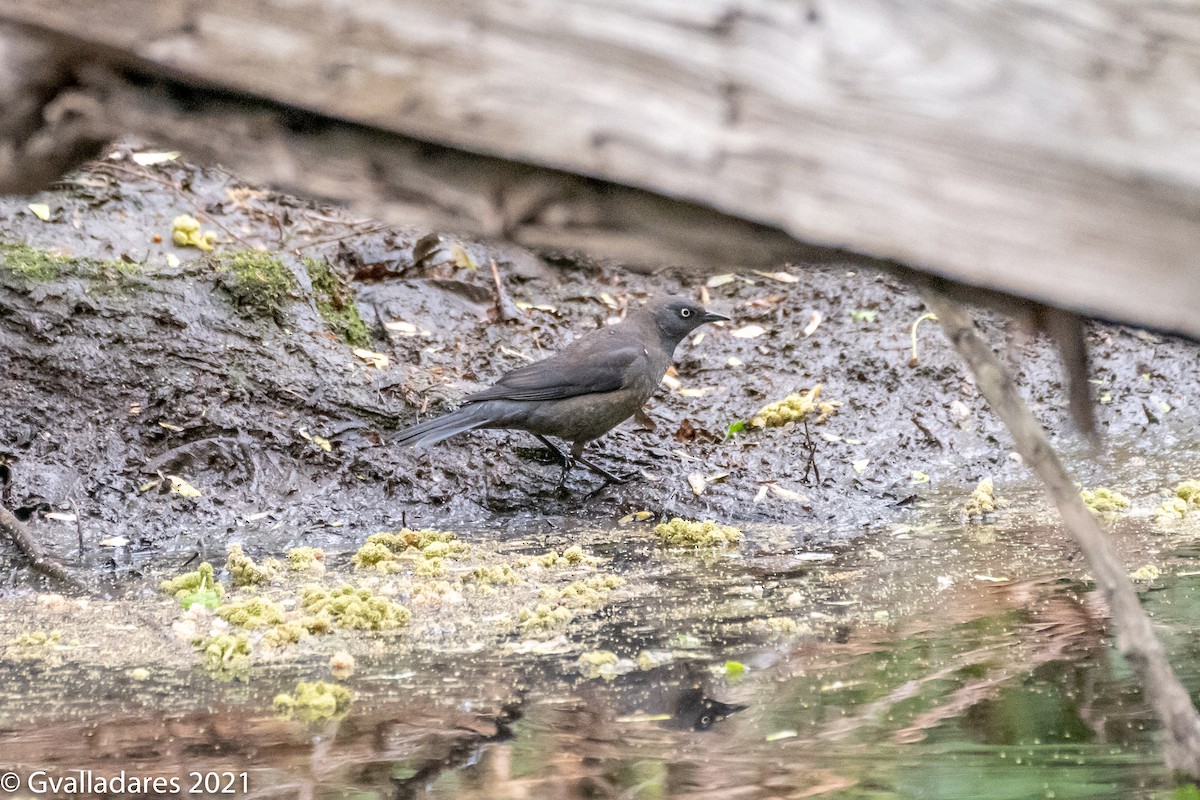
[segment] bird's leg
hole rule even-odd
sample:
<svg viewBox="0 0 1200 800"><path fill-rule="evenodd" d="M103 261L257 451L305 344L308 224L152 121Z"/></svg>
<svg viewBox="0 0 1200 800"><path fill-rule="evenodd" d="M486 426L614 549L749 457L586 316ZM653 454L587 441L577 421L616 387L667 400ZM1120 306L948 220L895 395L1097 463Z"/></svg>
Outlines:
<svg viewBox="0 0 1200 800"><path fill-rule="evenodd" d="M540 441L556 456L563 462L563 468L555 491L562 490L564 486L566 478L574 464L576 459L565 453L553 444L550 440L539 434L534 434L536 438Z"/></svg>
<svg viewBox="0 0 1200 800"><path fill-rule="evenodd" d="M630 482L639 475L635 472L624 476L618 476L602 468L582 456L582 454L587 442L574 442L572 447L570 456L573 462L580 464L595 473L603 477L607 483L624 484Z"/></svg>

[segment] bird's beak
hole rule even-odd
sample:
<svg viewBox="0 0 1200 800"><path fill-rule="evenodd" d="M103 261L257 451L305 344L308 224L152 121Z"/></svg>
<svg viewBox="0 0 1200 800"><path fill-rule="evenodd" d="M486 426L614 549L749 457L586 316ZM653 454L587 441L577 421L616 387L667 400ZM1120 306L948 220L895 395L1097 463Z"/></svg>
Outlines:
<svg viewBox="0 0 1200 800"><path fill-rule="evenodd" d="M706 311L701 319L702 323L708 323L720 321L728 321L732 318L712 311Z"/></svg>

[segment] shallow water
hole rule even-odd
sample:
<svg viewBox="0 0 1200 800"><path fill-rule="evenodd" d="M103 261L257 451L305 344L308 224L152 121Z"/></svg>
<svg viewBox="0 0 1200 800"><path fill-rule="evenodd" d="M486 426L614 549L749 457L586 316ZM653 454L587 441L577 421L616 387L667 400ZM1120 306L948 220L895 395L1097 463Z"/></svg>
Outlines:
<svg viewBox="0 0 1200 800"><path fill-rule="evenodd" d="M423 630L421 642L408 649L377 648L360 653L349 714L315 725L277 718L269 706L274 693L322 671L327 655L314 653L269 665L248 682L220 683L190 664L165 661L148 679L131 680L121 646L161 620L111 620L116 652L94 660L68 647L56 657L18 657L10 645L2 663L6 700L0 715L0 767L27 778L41 768L61 777L92 769L94 775L175 776L184 787L197 776L229 772L231 794L256 797L609 798L1161 798L1177 796L1159 756L1155 723L1105 629L1103 613L1073 546L1042 514L1009 512L991 525L965 525L938 511L943 502L913 511L913 524L874 529L818 553L796 546L806 532L785 526L751 529L737 550L701 557L656 549L640 530L514 530L504 548L529 553L580 540L627 577L625 590L560 636L485 644ZM1114 538L1130 569L1153 562L1162 576L1140 587L1185 684L1198 693L1200 550L1194 531L1162 532L1136 513L1113 523ZM602 678L579 657L598 650L626 660ZM110 796L84 786L72 796Z"/></svg>

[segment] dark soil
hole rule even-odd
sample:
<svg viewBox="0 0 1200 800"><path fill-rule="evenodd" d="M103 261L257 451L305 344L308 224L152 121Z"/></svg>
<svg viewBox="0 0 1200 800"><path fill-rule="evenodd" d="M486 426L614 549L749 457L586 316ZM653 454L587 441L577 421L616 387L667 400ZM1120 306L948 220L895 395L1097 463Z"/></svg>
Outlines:
<svg viewBox="0 0 1200 800"><path fill-rule="evenodd" d="M402 525L515 532L545 529L583 518L605 525L634 510L727 522L771 521L793 524L798 548L894 518L932 487L961 487L964 495L980 478L1029 483L1003 431L933 322L919 327L920 364L911 367L910 329L925 307L905 286L856 266L782 266L798 283L748 273L707 291L713 307L734 319L682 344L676 356L681 392L664 387L648 406L653 432L628 423L593 445L596 459L618 471L641 470L645 480L607 488L585 471L572 474L566 494L555 493L559 467L526 433L470 433L421 452L389 446L394 430L453 407L456 399L656 295L679 292L699 297L707 277L673 269L650 275L353 219L338 209L246 187L232 175L175 161L151 167L136 166L123 148L36 198L0 200L0 467L3 502L69 560L79 534L89 556L106 537L126 536L136 555L222 544L231 538L352 547L372 532ZM1069 422L1058 362L1047 342L1017 338L1003 321L985 314L982 325L993 342L1006 344L1020 384L1084 484L1137 485L1143 459L1165 459L1195 438L1200 383L1196 345L1103 324L1088 331L1106 453L1093 460ZM824 424L725 433L765 404L816 384L841 407ZM190 213L219 238L214 254L171 245L172 219ZM285 271L271 288L236 268L233 254L254 249L276 255ZM500 320L490 261L511 301L551 307ZM389 358L382 370L354 355L354 341ZM201 491L197 498L171 492L172 475ZM79 527L43 518L50 511L78 513ZM699 497L688 484L692 472L711 478ZM755 339L730 335L748 324L766 329ZM47 203L51 217L43 222L26 205ZM48 265L27 263L44 250L56 256ZM816 312L824 319L809 337L802 332ZM350 300L365 326L356 329Z"/></svg>

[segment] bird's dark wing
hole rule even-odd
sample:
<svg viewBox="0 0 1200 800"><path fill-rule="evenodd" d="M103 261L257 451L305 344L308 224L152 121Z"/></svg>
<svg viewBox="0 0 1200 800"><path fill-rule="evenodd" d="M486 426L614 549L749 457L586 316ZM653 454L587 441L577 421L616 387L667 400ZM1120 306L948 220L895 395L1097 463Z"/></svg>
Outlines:
<svg viewBox="0 0 1200 800"><path fill-rule="evenodd" d="M637 345L611 346L617 343L609 343L610 347L589 347L569 348L560 354L509 372L491 387L467 397L464 402L470 403L496 399L515 400L554 400L589 394L616 391L626 383L629 368L640 358L646 358L645 349Z"/></svg>

